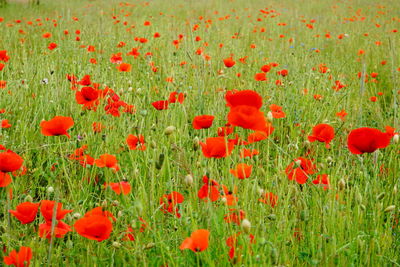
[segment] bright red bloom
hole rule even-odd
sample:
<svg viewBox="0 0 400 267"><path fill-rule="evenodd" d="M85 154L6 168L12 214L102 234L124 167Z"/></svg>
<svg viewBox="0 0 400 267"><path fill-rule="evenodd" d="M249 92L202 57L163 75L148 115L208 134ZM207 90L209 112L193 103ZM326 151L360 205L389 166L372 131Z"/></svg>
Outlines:
<svg viewBox="0 0 400 267"><path fill-rule="evenodd" d="M50 222L51 223L53 219L53 213L54 209L55 201L46 200L42 200L40 206L40 211L43 217L45 218L46 222ZM62 203L58 202L57 204L56 215L55 219L58 220L62 220L66 215L67 214L72 212L74 210L63 210L62 207Z"/></svg>
<svg viewBox="0 0 400 267"><path fill-rule="evenodd" d="M9 210L10 213L15 217L23 224L28 224L34 221L37 215L40 203L23 202L16 207L16 210Z"/></svg>
<svg viewBox="0 0 400 267"><path fill-rule="evenodd" d="M182 243L180 247L181 250L188 249L189 249L195 252L199 252L203 251L208 248L209 242L209 237L210 233L209 231L204 229L200 229L193 232L190 237L185 239Z"/></svg>
<svg viewBox="0 0 400 267"><path fill-rule="evenodd" d="M58 45L57 44L52 42L52 43L49 44L48 47L49 50L55 50L53 49L57 48Z"/></svg>
<svg viewBox="0 0 400 267"><path fill-rule="evenodd" d="M126 63L122 63L118 65L117 68L120 72L130 72L132 67L131 68L131 64Z"/></svg>
<svg viewBox="0 0 400 267"><path fill-rule="evenodd" d="M279 71L278 70L277 74L283 76L284 77L288 75L288 70L284 69Z"/></svg>
<svg viewBox="0 0 400 267"><path fill-rule="evenodd" d="M270 192L268 192L261 198L257 200L268 205L270 205L273 209L276 205L278 200L278 196Z"/></svg>
<svg viewBox="0 0 400 267"><path fill-rule="evenodd" d="M93 107L94 111L96 107L99 103L99 91L95 89L92 87L83 87L81 90L76 92L75 97L78 104L80 104L84 105L84 107L88 109L92 109Z"/></svg>
<svg viewBox="0 0 400 267"><path fill-rule="evenodd" d="M392 136L390 131L386 133L374 128L363 127L351 131L349 135L347 140L348 148L352 154L356 154L371 153L379 149L387 147L390 143L391 138Z"/></svg>
<svg viewBox="0 0 400 267"><path fill-rule="evenodd" d="M23 161L23 159L17 154L11 150L6 150L8 151L0 152L0 172L4 172L4 173L8 172L12 172L18 170L22 167Z"/></svg>
<svg viewBox="0 0 400 267"><path fill-rule="evenodd" d="M266 81L267 79L266 73L264 72L260 72L262 73L256 73L254 77L255 80L258 81Z"/></svg>
<svg viewBox="0 0 400 267"><path fill-rule="evenodd" d="M40 124L41 129L41 133L46 136L57 136L64 135L70 138L70 134L66 131L74 125L74 121L71 117L55 116L54 118L48 121L42 121Z"/></svg>
<svg viewBox="0 0 400 267"><path fill-rule="evenodd" d="M1 122L0 128L7 129L5 128L10 128L12 126L7 119L3 120Z"/></svg>
<svg viewBox="0 0 400 267"><path fill-rule="evenodd" d="M257 92L250 90L243 90L236 92L232 91L228 91L225 96L225 98L228 107L233 108L244 105L253 107L259 110L262 106L262 98Z"/></svg>
<svg viewBox="0 0 400 267"><path fill-rule="evenodd" d="M330 148L330 144L329 144L333 139L335 137L334 128L331 126L327 124L319 124L312 128L312 134L308 136L308 140L311 142L319 141L320 142L325 142L326 146L326 148Z"/></svg>
<svg viewBox="0 0 400 267"><path fill-rule="evenodd" d="M84 217L80 219L75 222L74 227L78 234L82 236L92 240L96 240L99 242L105 240L109 238L113 228L112 222L109 220L108 215L102 213L100 207L100 213L96 211L95 213L90 211L86 213ZM93 211L99 208L96 208L91 211Z"/></svg>
<svg viewBox="0 0 400 267"><path fill-rule="evenodd" d="M324 189L325 190L329 188L329 183L330 185L329 179L327 174L321 174L320 176L319 174L315 180L313 180L313 184L322 186Z"/></svg>
<svg viewBox="0 0 400 267"><path fill-rule="evenodd" d="M259 154L259 151L255 149L249 149L243 148L240 152L240 156L241 158L245 158L247 157L252 158L254 156Z"/></svg>
<svg viewBox="0 0 400 267"><path fill-rule="evenodd" d="M242 210L230 209L231 213L225 215L224 217L224 221L227 223L234 223L238 225L240 225L243 219L245 219L245 212Z"/></svg>
<svg viewBox="0 0 400 267"><path fill-rule="evenodd" d="M231 109L228 115L228 122L232 125L241 127L245 129L249 129L257 131L265 131L267 127L267 123L263 112L260 111L256 108L252 106L243 105L232 108Z"/></svg>
<svg viewBox="0 0 400 267"><path fill-rule="evenodd" d="M122 181L123 182L113 183L105 183L104 186L105 188L109 187L118 195L120 195L122 192L124 196L125 195L129 194L131 191L131 186L128 182Z"/></svg>
<svg viewBox="0 0 400 267"><path fill-rule="evenodd" d="M316 170L316 167L311 160L306 159L301 157L299 157L289 164L286 169L285 172L290 180L296 180L297 183L302 184L306 183L306 182L309 177L309 175L314 174Z"/></svg>
<svg viewBox="0 0 400 267"><path fill-rule="evenodd" d="M206 129L211 127L214 119L214 116L210 115L199 115L201 116L196 116L193 120L192 124L194 129Z"/></svg>
<svg viewBox="0 0 400 267"><path fill-rule="evenodd" d="M222 185L223 193L224 193L221 197L223 201L227 206L231 206L236 205L238 201L238 197L235 196L235 195L237 191L237 187L235 186L233 190L234 191L230 191L225 185Z"/></svg>
<svg viewBox="0 0 400 267"><path fill-rule="evenodd" d="M242 179L249 178L251 174L253 165L248 165L244 163L238 163L235 169L230 169L230 173L234 175L236 177L240 179Z"/></svg>
<svg viewBox="0 0 400 267"><path fill-rule="evenodd" d="M272 68L271 65L267 64L269 65L264 65L261 67L261 71L266 72L264 73L268 73L271 69Z"/></svg>
<svg viewBox="0 0 400 267"><path fill-rule="evenodd" d="M248 138L247 144L249 144L261 141L267 138L274 130L275 129L271 125L267 123L267 129L263 131L256 131L248 135L247 140Z"/></svg>
<svg viewBox="0 0 400 267"><path fill-rule="evenodd" d="M203 155L208 158L222 158L230 155L234 147L234 146L233 142L226 142L224 137L210 137L212 138L207 138L205 143L201 142L200 143L200 144L202 148Z"/></svg>
<svg viewBox="0 0 400 267"><path fill-rule="evenodd" d="M7 54L7 50L0 50L0 61L7 62L10 58Z"/></svg>
<svg viewBox="0 0 400 267"><path fill-rule="evenodd" d="M79 82L78 80L78 84L84 86L89 86L91 84L90 75L85 75Z"/></svg>
<svg viewBox="0 0 400 267"><path fill-rule="evenodd" d="M153 107L157 109L158 110L164 110L168 109L168 101L166 100L159 100L161 101L156 101L152 103Z"/></svg>
<svg viewBox="0 0 400 267"><path fill-rule="evenodd" d="M146 150L145 141L144 136L142 135L135 136L131 134L129 134L126 140L126 141L128 145L130 150L142 150L142 151Z"/></svg>
<svg viewBox="0 0 400 267"><path fill-rule="evenodd" d="M12 181L11 176L9 174L2 172L0 172L0 188L3 187L7 187Z"/></svg>
<svg viewBox="0 0 400 267"><path fill-rule="evenodd" d="M282 107L275 104L271 104L269 107L272 113L274 119L275 118L285 118L286 116L286 114L282 111Z"/></svg>
<svg viewBox="0 0 400 267"><path fill-rule="evenodd" d="M110 59L110 62L116 64L121 64L122 62L122 53L116 53L118 54L113 54Z"/></svg>
<svg viewBox="0 0 400 267"><path fill-rule="evenodd" d="M72 231L72 230L69 225L65 223L60 220L61 221L58 221L54 228L53 232L53 236L57 238L61 238L69 232ZM46 222L39 225L39 235L42 239L43 238L51 239L51 235L52 223L47 221Z"/></svg>
<svg viewBox="0 0 400 267"><path fill-rule="evenodd" d="M16 250L12 250L10 254L8 256L4 256L4 263L7 265L13 265L16 267L27 267L30 265L30 261L32 257L32 252L31 248L22 246L19 251L20 252L16 252Z"/></svg>
<svg viewBox="0 0 400 267"><path fill-rule="evenodd" d="M96 166L101 168L105 167L113 169L116 171L117 171L120 169L118 165L118 162L115 156L114 155L106 154L102 154L99 159L96 159L94 163L95 163Z"/></svg>
<svg viewBox="0 0 400 267"><path fill-rule="evenodd" d="M74 153L69 155L68 158L71 160L75 160L79 161L80 165L81 165L84 167L86 167L86 165L91 165L91 167L94 163L94 158L87 154L85 154L85 150L86 150L88 146L87 145L83 145L83 146L75 150Z"/></svg>
<svg viewBox="0 0 400 267"><path fill-rule="evenodd" d="M179 218L181 217L178 207L176 207L176 205L181 203L185 200L184 199L183 195L178 192L174 191L169 194L165 194L161 197L159 202L164 213L168 213L175 214L176 217Z"/></svg>
<svg viewBox="0 0 400 267"><path fill-rule="evenodd" d="M337 118L338 117L343 121L345 121L345 117L349 114L348 113L347 114L343 108L341 111L336 113Z"/></svg>
<svg viewBox="0 0 400 267"><path fill-rule="evenodd" d="M211 200L211 202L217 201L219 199L220 195L219 188L219 184L214 180L209 179L207 176L203 176L203 185L198 192L198 196L201 200L202 199L207 202L209 200Z"/></svg>
<svg viewBox="0 0 400 267"><path fill-rule="evenodd" d="M224 65L228 68L234 67L233 66L237 63L231 58L233 57L228 57L230 58L223 59Z"/></svg>
<svg viewBox="0 0 400 267"><path fill-rule="evenodd" d="M178 102L182 104L185 98L185 95L183 93L179 93L175 91L176 92L171 92L169 96L169 103L174 103Z"/></svg>

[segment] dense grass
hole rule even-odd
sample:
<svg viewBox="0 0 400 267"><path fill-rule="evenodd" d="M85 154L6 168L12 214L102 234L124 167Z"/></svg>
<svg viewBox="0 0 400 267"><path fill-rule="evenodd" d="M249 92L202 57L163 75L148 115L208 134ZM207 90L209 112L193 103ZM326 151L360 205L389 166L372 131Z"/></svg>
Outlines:
<svg viewBox="0 0 400 267"><path fill-rule="evenodd" d="M399 1L268 1L153 1L149 2L129 1L133 6L126 6L116 1L43 1L39 7L12 3L0 9L0 50L7 50L10 59L0 74L0 80L7 81L7 87L0 90L0 109L7 109L0 119L8 119L12 127L0 130L0 143L23 157L28 172L0 190L1 200L0 242L5 249L4 255L21 246L30 246L33 252L32 267L47 264L55 266L179 266L250 265L309 266L396 266L400 264L399 199L398 188L400 179L399 145L395 143L372 154L352 155L347 148L347 135L351 129L367 126L383 130L387 124L399 130L399 32ZM239 158L240 145L236 147L231 156L220 159L205 158L195 142L217 135L217 128L225 125L227 110L224 98L226 90L256 90L264 99L262 110L267 114L272 103L282 106L287 118L273 120L274 132L268 139L247 146L259 150L260 154L251 159ZM77 219L77 213L82 215L94 207L103 206L117 217L111 237L100 243L71 232L61 239L55 238L51 250L49 241L38 236L38 225L44 221L40 215L32 224L22 225L7 212L31 197L35 203L45 199L61 201L64 208L75 210L63 220L72 226ZM136 114L122 113L120 118L105 114L103 101L97 111L83 111L65 74L90 75L93 82L109 86L126 102L136 106ZM320 173L329 174L330 186L328 191L311 183L316 174L304 186L288 179L284 170L296 158L301 156L313 159ZM199 200L197 194L205 174L232 190L236 185L239 201L236 207L227 207L221 200L212 203ZM84 144L88 145L88 153L95 158L106 153L116 155L121 171L95 167L84 168L67 157ZM69 132L72 136L47 137L40 133L40 122L58 116L71 116L76 124ZM178 249L182 241L197 229L208 229L211 233L209 247L201 253ZM326 122L335 128L336 136L328 150L323 144L306 142L312 126ZM243 210L252 227L250 231L255 237L255 244L251 244L239 225L225 223L224 218L231 208ZM160 197L172 191L179 191L186 198L179 206L181 218L160 211ZM158 111L150 103L166 99L173 90L186 93L184 104L171 104L168 110ZM129 134L143 134L148 148L144 151L130 151L124 141ZM104 182L116 182L127 180L132 186L131 194L118 196L111 190L103 188ZM228 172L240 161L253 165L253 172L248 179L239 180ZM194 117L203 114L215 115L212 128L194 131L191 123ZM237 232L242 232L236 252L239 256L229 261L226 239ZM123 233L129 225L136 229L140 228L139 216L149 224L144 232L136 232L134 241L121 241ZM119 72L109 58L122 51L123 62L132 64L132 72ZM253 76L260 71L260 67L271 62L280 63L267 74L268 81L256 81ZM262 190L276 194L279 198L275 208L258 201ZM356 76L358 72L365 74L378 73L377 82L364 82ZM100 133L93 133L92 122L100 122L107 127ZM236 62L234 67L227 69L222 61L232 55ZM125 55L134 47L140 47L138 59ZM318 73L318 64L325 64L331 70L327 73ZM334 115L344 109L348 114L344 122ZM336 80L347 86L339 91L332 90ZM244 138L250 131L236 127L235 132ZM180 34L184 36L177 49L172 43ZM267 7L276 11L264 16L259 10ZM275 73L286 68L290 74L284 78ZM172 135L164 134L167 126L177 127ZM200 46L211 60L195 53ZM91 53L81 46L94 45L97 51ZM184 182L187 174L193 175L193 185ZM145 44L134 41L135 36L149 39ZM59 46L51 51L46 47L53 41ZM80 41L75 40L75 30L81 30ZM164 160L162 166L156 166L162 153ZM305 27L314 18L314 29ZM46 31L53 35L47 39L41 37ZM389 205L396 205L394 210L384 212ZM284 81L280 87L274 83L277 79ZM99 64L90 64L90 58L95 58ZM372 96L378 96L376 103L369 100ZM160 32L160 38L153 38L154 32ZM122 40L127 46L116 48ZM152 72L150 62L159 69ZM151 26L143 26L144 21L151 21ZM319 101L313 97L317 94L323 96ZM173 82L166 82L166 77L173 77ZM198 30L192 31L195 24L200 25ZM246 64L238 60L246 56ZM12 188L12 200L7 192ZM196 43L196 35L203 39ZM144 56L151 51L152 57Z"/></svg>

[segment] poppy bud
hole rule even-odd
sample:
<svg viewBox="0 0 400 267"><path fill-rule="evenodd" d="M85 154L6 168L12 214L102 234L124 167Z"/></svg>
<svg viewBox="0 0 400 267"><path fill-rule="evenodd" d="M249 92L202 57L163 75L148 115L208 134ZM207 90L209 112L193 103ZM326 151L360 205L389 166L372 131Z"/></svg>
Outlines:
<svg viewBox="0 0 400 267"><path fill-rule="evenodd" d="M155 243L149 243L143 247L145 248L143 249L150 249L154 247L155 245Z"/></svg>
<svg viewBox="0 0 400 267"><path fill-rule="evenodd" d="M308 140L307 139L304 143L304 145L307 149L308 148L311 146L311 142Z"/></svg>
<svg viewBox="0 0 400 267"><path fill-rule="evenodd" d="M156 148L157 146L156 142L155 141L151 141L150 144L151 149L152 148Z"/></svg>
<svg viewBox="0 0 400 267"><path fill-rule="evenodd" d="M246 233L250 233L251 228L251 224L249 220L245 219L244 219L241 224L241 225L243 229Z"/></svg>
<svg viewBox="0 0 400 267"><path fill-rule="evenodd" d="M379 195L377 195L376 199L378 200L382 200L385 196L385 192L380 193Z"/></svg>
<svg viewBox="0 0 400 267"><path fill-rule="evenodd" d="M274 221L276 220L276 215L274 214L269 214L267 217L269 220Z"/></svg>
<svg viewBox="0 0 400 267"><path fill-rule="evenodd" d="M396 184L393 189L393 194L396 195L397 195L398 189Z"/></svg>
<svg viewBox="0 0 400 267"><path fill-rule="evenodd" d="M360 207L364 212L366 209L365 205L361 204Z"/></svg>
<svg viewBox="0 0 400 267"><path fill-rule="evenodd" d="M200 141L198 137L196 136L193 140L193 147L194 151L197 151L199 149L200 145Z"/></svg>
<svg viewBox="0 0 400 267"><path fill-rule="evenodd" d="M300 219L303 221L307 221L309 219L309 215L308 211L304 210L303 209L300 213Z"/></svg>
<svg viewBox="0 0 400 267"><path fill-rule="evenodd" d="M163 153L160 153L158 161L156 163L155 167L159 170L161 169L163 164L164 160L165 157Z"/></svg>
<svg viewBox="0 0 400 267"><path fill-rule="evenodd" d="M265 190L261 188L258 188L258 193L260 196L264 196L265 194Z"/></svg>
<svg viewBox="0 0 400 267"><path fill-rule="evenodd" d="M395 134L393 137L393 142L397 144L398 142L399 144L399 134Z"/></svg>
<svg viewBox="0 0 400 267"><path fill-rule="evenodd" d="M107 200L104 200L101 204L101 205L103 208L107 207L108 203L107 204Z"/></svg>
<svg viewBox="0 0 400 267"><path fill-rule="evenodd" d="M274 121L273 120L273 115L271 111L270 110L267 114L267 120L270 122Z"/></svg>
<svg viewBox="0 0 400 267"><path fill-rule="evenodd" d="M47 192L48 194L52 194L54 192L54 188L51 186L47 188Z"/></svg>
<svg viewBox="0 0 400 267"><path fill-rule="evenodd" d="M358 238L357 241L359 247L362 248L364 247L365 242L360 238Z"/></svg>
<svg viewBox="0 0 400 267"><path fill-rule="evenodd" d="M167 128L166 126L165 132L164 130L165 135L171 135L176 129L176 127L174 126L168 126Z"/></svg>
<svg viewBox="0 0 400 267"><path fill-rule="evenodd" d="M222 203L226 204L227 202L227 201L226 197L222 197L221 200Z"/></svg>
<svg viewBox="0 0 400 267"><path fill-rule="evenodd" d="M79 213L74 213L73 216L74 219L79 219L81 216L81 214Z"/></svg>
<svg viewBox="0 0 400 267"><path fill-rule="evenodd" d="M193 176L191 174L187 174L189 175L186 175L184 179L184 183L188 186L191 186L193 183Z"/></svg>
<svg viewBox="0 0 400 267"><path fill-rule="evenodd" d="M114 248L120 248L121 247L121 243L117 242L113 242L112 245Z"/></svg>
<svg viewBox="0 0 400 267"><path fill-rule="evenodd" d="M117 216L118 217L122 217L123 216L123 212L122 211L118 211Z"/></svg>
<svg viewBox="0 0 400 267"><path fill-rule="evenodd" d="M358 203L362 203L363 198L362 197L362 196L358 191L356 195L356 200Z"/></svg>
<svg viewBox="0 0 400 267"><path fill-rule="evenodd" d="M32 196L28 195L25 197L25 202L33 202L33 200Z"/></svg>
<svg viewBox="0 0 400 267"><path fill-rule="evenodd" d="M332 157L328 156L326 159L327 163L329 164L333 162L333 161Z"/></svg>
<svg viewBox="0 0 400 267"><path fill-rule="evenodd" d="M395 210L396 206L395 205L391 205L387 207L386 207L384 211L385 212L391 212Z"/></svg>
<svg viewBox="0 0 400 267"><path fill-rule="evenodd" d="M338 184L339 190L344 190L345 189L346 183L344 179L342 179L344 178L340 179Z"/></svg>
<svg viewBox="0 0 400 267"><path fill-rule="evenodd" d="M113 206L119 206L119 201L115 200L113 200L112 203Z"/></svg>

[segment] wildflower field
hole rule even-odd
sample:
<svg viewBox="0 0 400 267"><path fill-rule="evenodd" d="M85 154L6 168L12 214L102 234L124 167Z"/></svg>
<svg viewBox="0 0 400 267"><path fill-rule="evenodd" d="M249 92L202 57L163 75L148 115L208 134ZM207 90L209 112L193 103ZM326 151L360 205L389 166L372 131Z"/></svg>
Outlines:
<svg viewBox="0 0 400 267"><path fill-rule="evenodd" d="M275 0L184 1L42 0L39 4L2 0L0 4L0 266L368 266L400 266L400 148L399 144L400 60L400 1L392 0L311 0L307 1Z"/></svg>

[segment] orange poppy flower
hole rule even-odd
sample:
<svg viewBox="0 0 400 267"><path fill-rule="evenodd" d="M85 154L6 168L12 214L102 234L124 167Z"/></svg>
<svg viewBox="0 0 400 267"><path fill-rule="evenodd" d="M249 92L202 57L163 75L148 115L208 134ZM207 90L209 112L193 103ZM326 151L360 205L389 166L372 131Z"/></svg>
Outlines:
<svg viewBox="0 0 400 267"><path fill-rule="evenodd" d="M4 257L4 263L7 265L13 265L17 267L27 267L30 265L30 261L32 258L32 252L31 248L27 247L21 246L18 253L16 250L12 250L10 254L9 255Z"/></svg>
<svg viewBox="0 0 400 267"><path fill-rule="evenodd" d="M0 172L5 172L3 173L9 172L13 172L20 169L21 168L23 163L23 159L17 154L11 150L6 150L8 151L1 152L0 155Z"/></svg>
<svg viewBox="0 0 400 267"><path fill-rule="evenodd" d="M120 72L130 72L132 67L131 68L131 64L126 63L122 63L118 65L117 68Z"/></svg>
<svg viewBox="0 0 400 267"><path fill-rule="evenodd" d="M251 106L259 110L262 106L262 97L256 92L252 90L243 90L241 91L228 91L225 96L225 98L228 107L233 108L244 105L247 106Z"/></svg>
<svg viewBox="0 0 400 267"><path fill-rule="evenodd" d="M61 220L59 221L58 221L54 228L53 232L53 236L57 238L61 238L67 234L68 232L72 231L71 227L67 224L61 221ZM42 239L43 238L51 239L52 227L52 223L46 221L46 222L39 225L39 235Z"/></svg>
<svg viewBox="0 0 400 267"><path fill-rule="evenodd" d="M159 100L161 101L156 101L152 103L153 107L157 109L158 110L164 110L168 109L168 101L166 100Z"/></svg>
<svg viewBox="0 0 400 267"><path fill-rule="evenodd" d="M116 183L104 183L104 188L110 187L117 195L120 195L122 192L124 196L125 195L129 194L131 191L131 186L128 182L123 181Z"/></svg>
<svg viewBox="0 0 400 267"><path fill-rule="evenodd" d="M351 131L349 135L347 140L348 148L352 154L356 154L371 153L379 149L387 147L390 144L391 136L392 138L391 131L387 131L386 133L374 128L363 127Z"/></svg>
<svg viewBox="0 0 400 267"><path fill-rule="evenodd" d="M199 115L201 116L196 116L193 120L192 124L194 129L206 129L211 127L214 119L214 116L210 115Z"/></svg>
<svg viewBox="0 0 400 267"><path fill-rule="evenodd" d="M319 141L320 142L325 142L326 146L326 148L330 148L330 144L329 144L333 139L335 137L334 128L331 126L327 124L319 124L312 128L312 135L310 135L308 136L308 140L311 142Z"/></svg>
<svg viewBox="0 0 400 267"><path fill-rule="evenodd" d="M243 148L240 152L240 156L241 158L245 158L247 157L252 158L254 156L259 154L259 151L255 149L249 149Z"/></svg>
<svg viewBox="0 0 400 267"><path fill-rule="evenodd" d="M84 105L84 107L88 109L95 108L99 103L98 98L99 100L99 91L91 87L86 86L81 89L81 91L77 91L75 95L76 100L78 104L80 104Z"/></svg>
<svg viewBox="0 0 400 267"><path fill-rule="evenodd" d="M181 250L188 249L189 249L195 252L199 252L203 251L208 248L209 244L209 238L210 232L204 229L200 229L193 232L190 237L185 239L182 243L180 247Z"/></svg>
<svg viewBox="0 0 400 267"><path fill-rule="evenodd" d="M40 203L39 203L24 202L18 205L17 204L16 210L9 210L10 213L15 217L23 224L28 224L34 221L37 215Z"/></svg>
<svg viewBox="0 0 400 267"><path fill-rule="evenodd" d="M3 187L7 187L12 181L11 176L9 174L2 172L0 172L0 188Z"/></svg>
<svg viewBox="0 0 400 267"><path fill-rule="evenodd" d="M1 128L6 129L11 127L12 126L7 119L3 120L1 122Z"/></svg>
<svg viewBox="0 0 400 267"><path fill-rule="evenodd" d="M202 182L203 180L203 185L198 192L198 197L206 202L209 200L211 200L211 202L214 202L218 200L220 196L219 188L219 184L214 180L210 179L206 176L203 176Z"/></svg>
<svg viewBox="0 0 400 267"><path fill-rule="evenodd" d="M275 104L271 104L269 107L272 113L273 118L285 118L286 116L286 114L282 111L282 107Z"/></svg>
<svg viewBox="0 0 400 267"><path fill-rule="evenodd" d="M46 136L57 136L64 135L70 138L70 134L66 131L69 129L74 125L74 121L71 117L55 116L54 118L48 121L42 121L40 124L41 129L41 133Z"/></svg>
<svg viewBox="0 0 400 267"><path fill-rule="evenodd" d="M205 143L201 142L200 143L200 144L202 148L203 155L208 158L222 158L230 155L234 147L234 146L233 142L226 142L224 137L210 137L212 138L207 138Z"/></svg>
<svg viewBox="0 0 400 267"><path fill-rule="evenodd" d="M142 151L146 150L145 141L144 136L142 135L135 136L131 134L127 137L126 141L128 145L130 150L142 150Z"/></svg>
<svg viewBox="0 0 400 267"><path fill-rule="evenodd" d="M265 204L267 204L271 206L273 209L276 205L278 200L278 196L270 192L266 192L263 197L257 200Z"/></svg>
<svg viewBox="0 0 400 267"><path fill-rule="evenodd" d="M230 169L230 173L236 177L240 179L242 179L249 178L252 172L252 165L248 165L244 163L238 163L235 169Z"/></svg>
<svg viewBox="0 0 400 267"><path fill-rule="evenodd" d="M297 183L302 184L306 183L306 182L309 177L309 175L314 174L316 170L316 167L311 160L306 159L301 157L299 157L289 164L286 169L285 172L290 180L296 180Z"/></svg>
<svg viewBox="0 0 400 267"><path fill-rule="evenodd" d="M232 57L228 57L230 58L223 59L224 65L228 68L229 68L233 67L236 63L233 59Z"/></svg>
<svg viewBox="0 0 400 267"><path fill-rule="evenodd" d="M100 158L95 160L94 162L96 166L101 168L105 167L113 169L116 171L117 171L120 169L118 165L118 162L115 156L113 155L108 154L104 154L100 156Z"/></svg>
<svg viewBox="0 0 400 267"><path fill-rule="evenodd" d="M42 200L40 204L40 211L43 217L45 218L46 222L50 222L51 223L53 219L53 213L54 209L55 201L46 200ZM56 215L55 219L58 220L62 220L66 215L67 214L72 212L74 210L66 210L62 209L62 203L58 202L57 205Z"/></svg>
<svg viewBox="0 0 400 267"><path fill-rule="evenodd" d="M176 208L176 205L181 203L185 200L184 199L183 195L178 192L174 191L169 194L166 194L161 197L159 202L164 213L168 213L175 214L178 219L179 217L180 219L181 215L177 206Z"/></svg>
<svg viewBox="0 0 400 267"><path fill-rule="evenodd" d="M7 50L0 50L0 61L7 62L8 62L10 58L7 54Z"/></svg>
<svg viewBox="0 0 400 267"><path fill-rule="evenodd" d="M109 219L107 215L102 212L100 208L96 208L91 211L87 212L84 217L80 219L75 222L74 227L78 234L82 236L91 240L95 240L99 242L108 239L112 231L113 227L112 223ZM100 213L96 210L100 209ZM91 212L95 210L96 212Z"/></svg>
<svg viewBox="0 0 400 267"><path fill-rule="evenodd" d="M252 106L243 105L232 108L228 114L228 122L232 125L241 127L245 129L249 129L257 131L262 131L266 130L267 124L264 113L260 111L256 108Z"/></svg>

